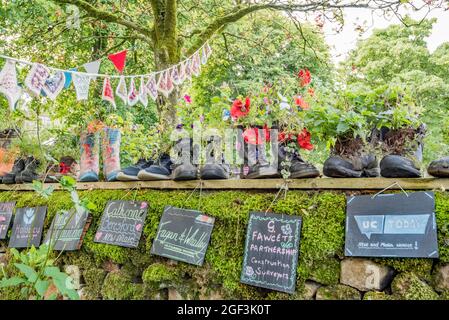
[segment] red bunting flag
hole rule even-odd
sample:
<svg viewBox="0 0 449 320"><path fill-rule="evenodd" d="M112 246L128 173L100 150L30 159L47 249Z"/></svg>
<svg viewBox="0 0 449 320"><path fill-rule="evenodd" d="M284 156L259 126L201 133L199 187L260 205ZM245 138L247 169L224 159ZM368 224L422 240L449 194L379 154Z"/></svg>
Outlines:
<svg viewBox="0 0 449 320"><path fill-rule="evenodd" d="M122 51L114 54L110 54L108 57L110 61L111 60L116 68L120 73L122 73L125 66L127 51L128 50L124 50Z"/></svg>

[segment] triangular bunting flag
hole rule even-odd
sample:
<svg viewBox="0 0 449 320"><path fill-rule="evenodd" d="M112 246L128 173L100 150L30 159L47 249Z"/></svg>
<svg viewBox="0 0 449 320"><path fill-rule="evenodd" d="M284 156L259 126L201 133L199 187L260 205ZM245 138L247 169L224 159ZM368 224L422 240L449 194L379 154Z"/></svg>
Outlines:
<svg viewBox="0 0 449 320"><path fill-rule="evenodd" d="M95 60L97 61L90 62L83 65L83 66L87 73L94 74L98 74L100 68L101 60ZM95 76L91 76L91 79L94 80L98 77Z"/></svg>
<svg viewBox="0 0 449 320"><path fill-rule="evenodd" d="M199 52L196 52L192 58L191 67L192 73L196 76L198 76L200 73L200 66L201 64L200 59Z"/></svg>
<svg viewBox="0 0 449 320"><path fill-rule="evenodd" d="M179 66L179 79L181 85L185 80L186 78L185 66L184 63L181 63Z"/></svg>
<svg viewBox="0 0 449 320"><path fill-rule="evenodd" d="M203 46L202 50L201 63L203 65L205 65L207 62L208 58L206 50L206 46Z"/></svg>
<svg viewBox="0 0 449 320"><path fill-rule="evenodd" d="M212 53L212 50L208 42L207 42L205 46L204 47L206 53L206 57L209 58Z"/></svg>
<svg viewBox="0 0 449 320"><path fill-rule="evenodd" d="M91 81L90 77L79 73L73 73L72 75L72 79L75 89L78 102L79 101L88 99L90 82Z"/></svg>
<svg viewBox="0 0 449 320"><path fill-rule="evenodd" d="M177 85L181 85L182 83L181 79L180 79L178 70L178 66L174 66L171 71L170 74L171 79L174 84Z"/></svg>
<svg viewBox="0 0 449 320"><path fill-rule="evenodd" d="M61 71L62 72L58 72L46 80L42 90L49 99L53 100L57 99L56 98L63 89L65 84L65 73Z"/></svg>
<svg viewBox="0 0 449 320"><path fill-rule="evenodd" d="M104 80L103 88L102 93L102 99L111 103L114 108L116 107L115 102L114 93L111 85L110 78L106 77Z"/></svg>
<svg viewBox="0 0 449 320"><path fill-rule="evenodd" d="M77 70L76 68L72 68L67 71L64 72L65 80L64 88L67 89L68 89L72 81L72 73L70 72L69 71L78 71Z"/></svg>
<svg viewBox="0 0 449 320"><path fill-rule="evenodd" d="M147 92L155 102L158 96L158 92L156 78L154 74L152 74L146 84L146 86Z"/></svg>
<svg viewBox="0 0 449 320"><path fill-rule="evenodd" d="M128 103L128 99L126 82L125 78L123 76L121 77L120 78L119 83L116 89L116 95L120 98L121 98L123 102L126 105Z"/></svg>
<svg viewBox="0 0 449 320"><path fill-rule="evenodd" d="M19 99L21 95L22 91L21 87L18 86L17 81L17 75L15 66L15 62L11 61L12 60L7 60L3 68L0 73L0 93L4 94L8 101L10 109L14 109L16 103Z"/></svg>
<svg viewBox="0 0 449 320"><path fill-rule="evenodd" d="M169 71L164 71L160 76L159 81L157 86L159 91L166 97L170 96L169 95L173 90L174 86L170 76L169 75Z"/></svg>
<svg viewBox="0 0 449 320"><path fill-rule="evenodd" d="M114 54L110 54L108 57L113 63L116 69L121 73L122 73L125 66L127 51L128 50L124 50L122 51Z"/></svg>
<svg viewBox="0 0 449 320"><path fill-rule="evenodd" d="M147 89L145 85L145 82L144 77L141 77L139 92L139 100L145 108L146 107L148 106L148 98Z"/></svg>
<svg viewBox="0 0 449 320"><path fill-rule="evenodd" d="M192 76L191 61L191 59L187 59L184 63L184 67L185 77L186 79L191 80Z"/></svg>
<svg viewBox="0 0 449 320"><path fill-rule="evenodd" d="M49 76L50 74L49 70L46 66L39 64L34 64L32 67L25 80L25 84L30 91L32 93L37 96L40 95L42 89L44 85L46 80Z"/></svg>
<svg viewBox="0 0 449 320"><path fill-rule="evenodd" d="M128 93L129 91L128 98L128 102L129 106L134 106L139 100L139 93L135 87L134 78L131 78L130 87Z"/></svg>

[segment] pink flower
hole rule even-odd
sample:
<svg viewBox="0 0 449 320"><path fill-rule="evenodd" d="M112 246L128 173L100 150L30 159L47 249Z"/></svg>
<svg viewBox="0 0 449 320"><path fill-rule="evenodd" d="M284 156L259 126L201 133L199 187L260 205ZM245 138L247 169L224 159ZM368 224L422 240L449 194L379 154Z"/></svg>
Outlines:
<svg viewBox="0 0 449 320"><path fill-rule="evenodd" d="M185 95L184 98L185 101L190 104L191 102L191 97L189 95Z"/></svg>

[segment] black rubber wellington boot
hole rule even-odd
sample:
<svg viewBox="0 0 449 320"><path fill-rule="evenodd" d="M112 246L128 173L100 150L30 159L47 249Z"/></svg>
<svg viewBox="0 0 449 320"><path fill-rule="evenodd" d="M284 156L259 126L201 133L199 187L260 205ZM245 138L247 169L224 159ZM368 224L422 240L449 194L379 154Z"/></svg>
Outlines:
<svg viewBox="0 0 449 320"><path fill-rule="evenodd" d="M45 177L45 183L53 183L58 181L49 175L40 175L36 172L40 164L40 161L32 156L29 156L25 161L25 169L18 174L16 175L15 180L16 183L31 183L35 180L43 180Z"/></svg>
<svg viewBox="0 0 449 320"><path fill-rule="evenodd" d="M17 159L14 163L14 165L10 173L7 173L4 177L3 175L2 183L7 184L14 184L15 182L16 175L17 175L25 169L25 163L24 159L20 158L21 159Z"/></svg>

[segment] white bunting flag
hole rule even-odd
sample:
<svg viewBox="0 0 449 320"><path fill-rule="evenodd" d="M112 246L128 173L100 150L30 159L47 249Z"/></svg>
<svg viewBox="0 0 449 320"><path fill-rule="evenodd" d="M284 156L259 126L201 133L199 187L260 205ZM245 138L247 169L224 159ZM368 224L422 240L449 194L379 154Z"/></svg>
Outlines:
<svg viewBox="0 0 449 320"><path fill-rule="evenodd" d="M124 104L126 105L128 102L128 98L126 82L125 78L123 76L121 77L120 78L119 83L116 89L116 95L120 98L121 98Z"/></svg>
<svg viewBox="0 0 449 320"><path fill-rule="evenodd" d="M75 89L78 102L79 101L88 99L90 82L91 81L90 77L79 73L72 73L72 79Z"/></svg>
<svg viewBox="0 0 449 320"><path fill-rule="evenodd" d="M59 94L64 88L65 84L65 76L64 72L57 72L57 73L47 79L42 89L47 97L52 100L55 100Z"/></svg>
<svg viewBox="0 0 449 320"><path fill-rule="evenodd" d="M129 106L133 106L139 102L139 93L135 87L134 78L131 78L130 87L128 93L128 102Z"/></svg>
<svg viewBox="0 0 449 320"><path fill-rule="evenodd" d="M33 64L33 65L25 80L25 84L32 94L33 93L35 96L39 96L44 85L46 81L50 74L49 70L46 66L39 64Z"/></svg>
<svg viewBox="0 0 449 320"><path fill-rule="evenodd" d="M4 94L8 101L10 109L14 109L16 103L19 99L22 93L22 89L17 83L17 75L15 66L15 62L11 61L12 60L7 60L3 68L0 73L0 93Z"/></svg>
<svg viewBox="0 0 449 320"><path fill-rule="evenodd" d="M83 66L87 73L94 74L98 74L100 68L101 60L95 60L97 61L90 62L83 65ZM96 80L97 77L95 76L91 76L92 81L93 80Z"/></svg>
<svg viewBox="0 0 449 320"><path fill-rule="evenodd" d="M148 96L147 89L145 85L145 82L144 77L141 77L139 92L139 100L145 108L146 107L148 106Z"/></svg>

